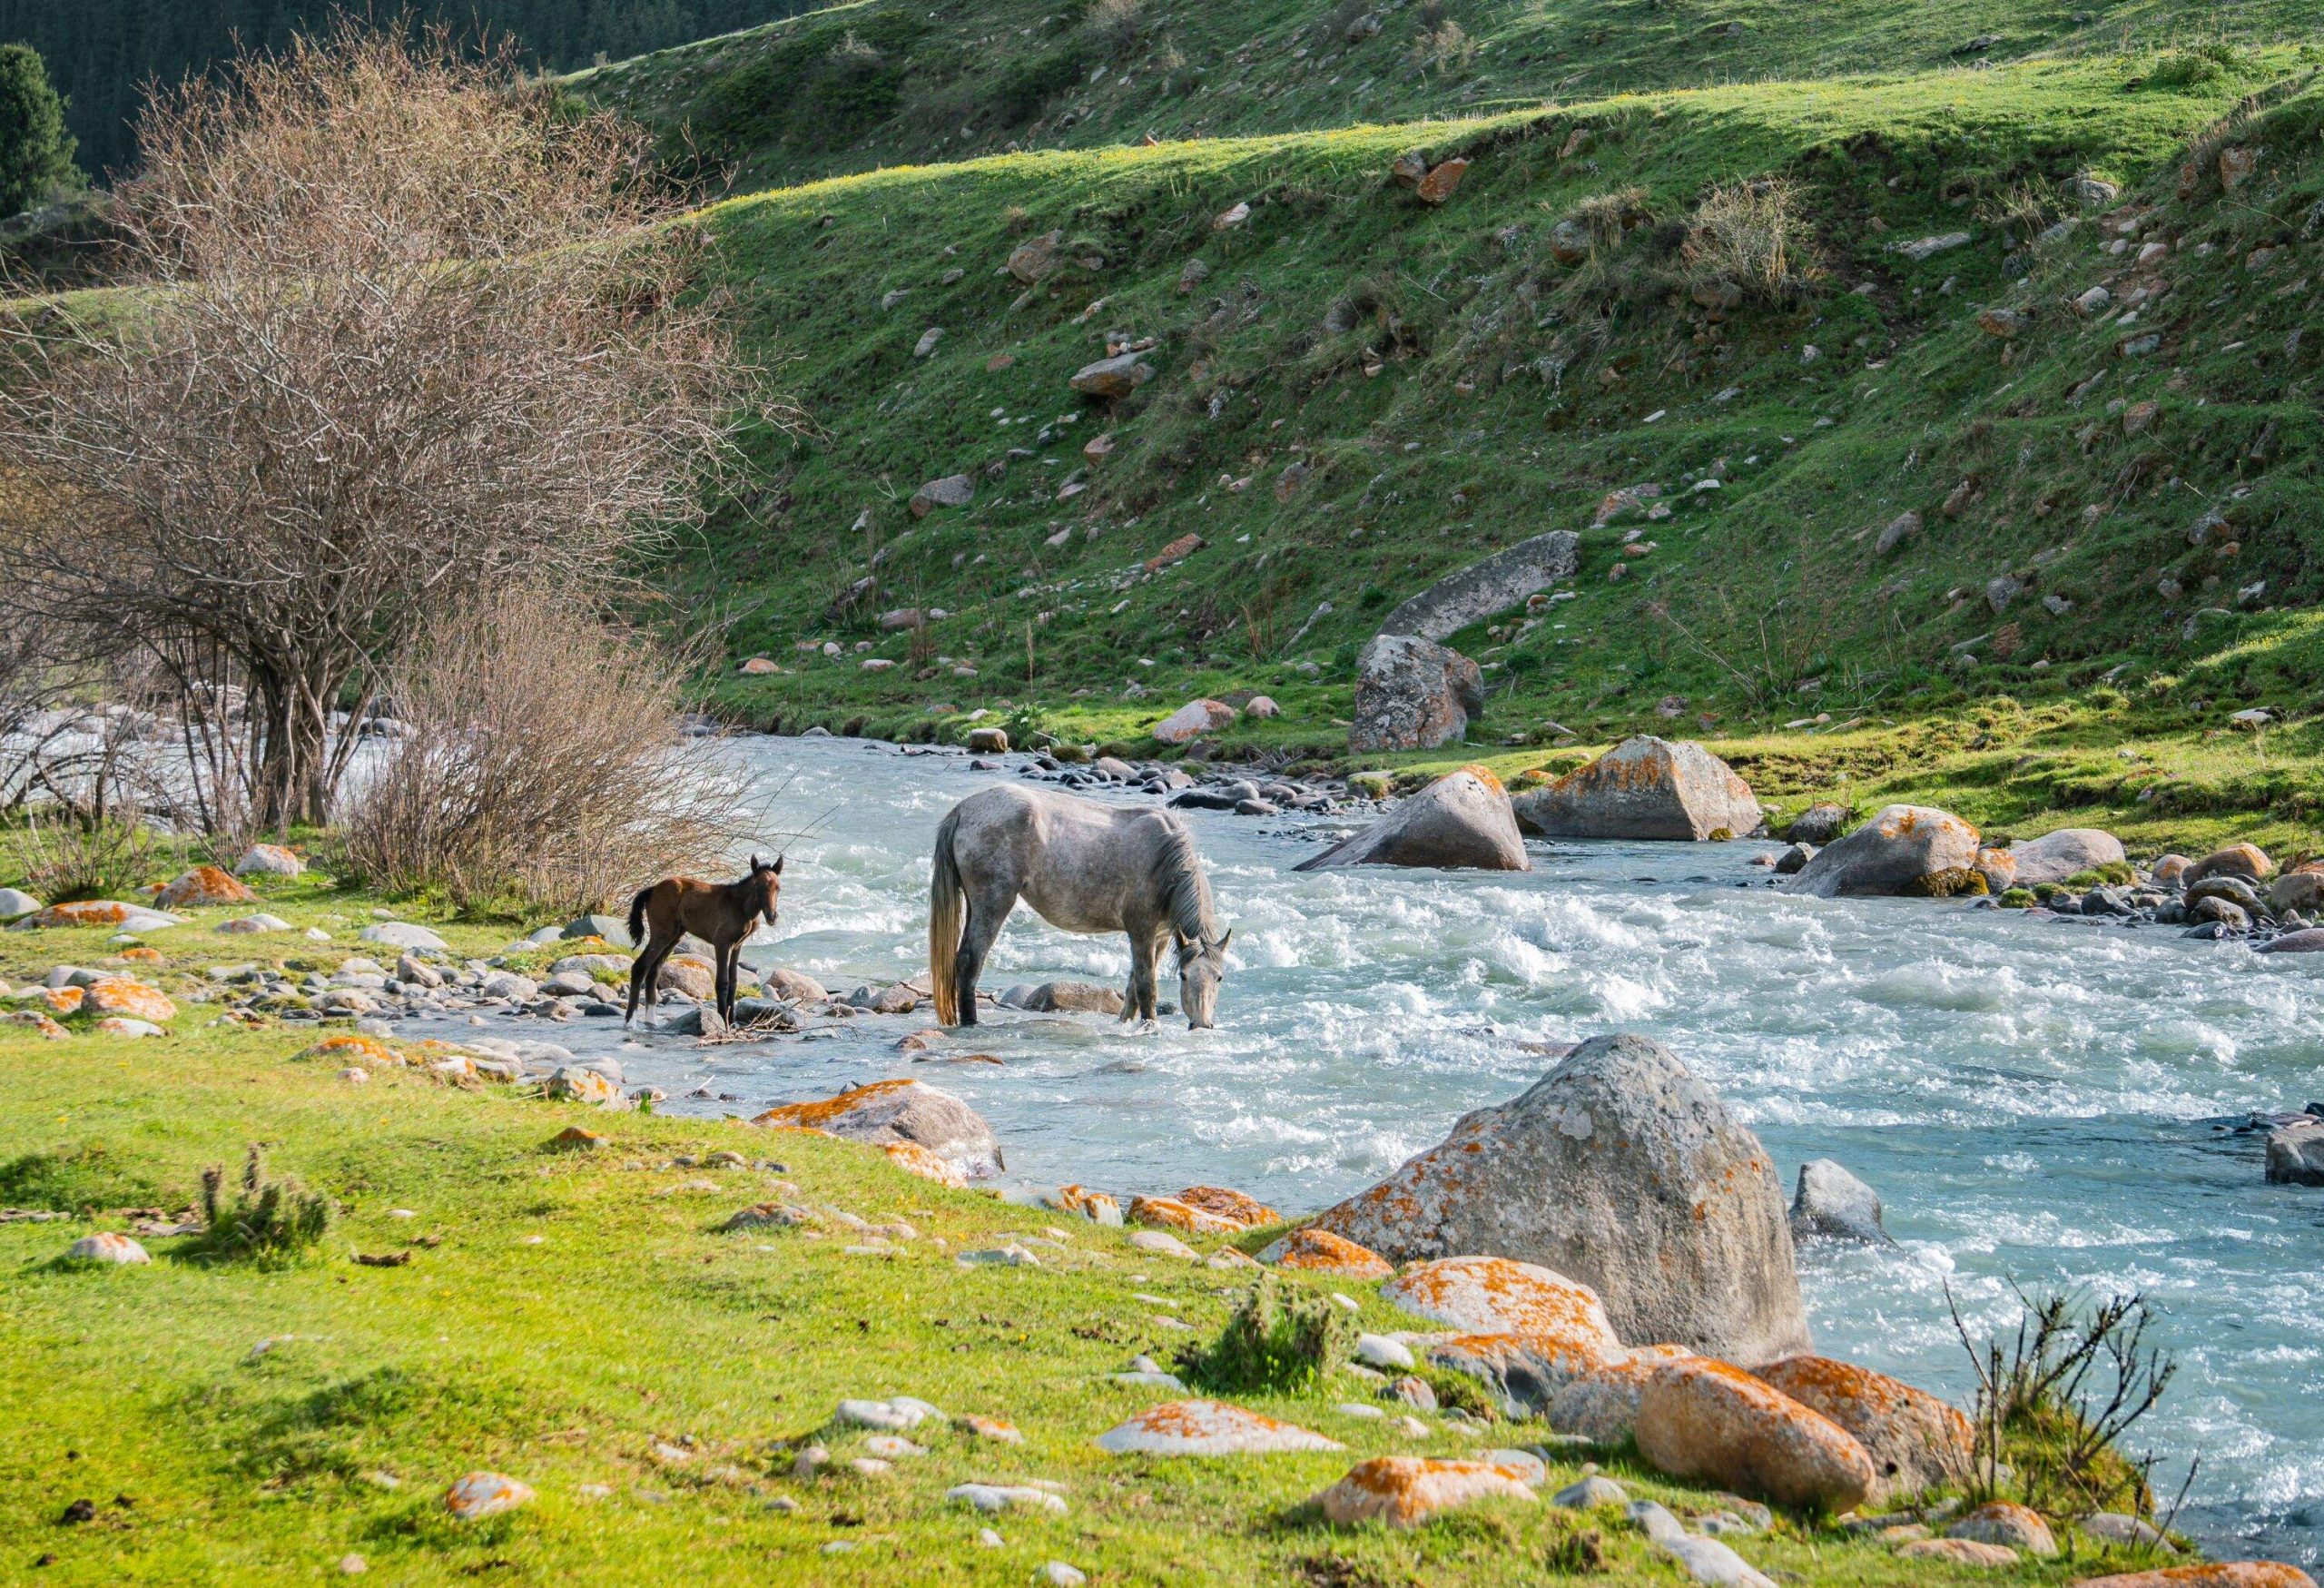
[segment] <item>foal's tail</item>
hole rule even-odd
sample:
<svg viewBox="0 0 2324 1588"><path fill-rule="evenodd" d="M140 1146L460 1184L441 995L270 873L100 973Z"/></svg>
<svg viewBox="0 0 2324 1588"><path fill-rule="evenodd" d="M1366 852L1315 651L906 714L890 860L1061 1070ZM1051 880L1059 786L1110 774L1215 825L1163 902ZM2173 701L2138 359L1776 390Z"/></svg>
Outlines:
<svg viewBox="0 0 2324 1588"><path fill-rule="evenodd" d="M931 979L939 1024L950 1027L960 1023L960 1012L955 980L955 964L965 917L965 895L952 846L959 821L957 808L941 820L935 838L929 935Z"/></svg>
<svg viewBox="0 0 2324 1588"><path fill-rule="evenodd" d="M648 901L658 883L641 890L634 896L630 905L627 923L632 947L643 951L646 942L645 919Z"/></svg>

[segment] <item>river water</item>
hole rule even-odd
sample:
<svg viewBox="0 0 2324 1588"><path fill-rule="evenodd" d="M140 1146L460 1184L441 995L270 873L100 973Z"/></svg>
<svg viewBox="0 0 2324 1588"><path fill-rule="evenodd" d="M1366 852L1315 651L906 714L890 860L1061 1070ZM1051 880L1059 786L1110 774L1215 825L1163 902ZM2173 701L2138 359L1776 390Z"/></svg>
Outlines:
<svg viewBox="0 0 2324 1588"><path fill-rule="evenodd" d="M1817 1346L1967 1401L1971 1378L1944 1298L1946 1282L1980 1334L2017 1316L2010 1287L2144 1292L2181 1370L2161 1410L2139 1428L2166 1500L2201 1457L2183 1524L2217 1550L2315 1563L2324 1553L2324 1192L2263 1183L2260 1137L2223 1134L2217 1119L2324 1100L2324 956L2274 956L2141 930L1908 901L1815 901L1773 893L1749 860L1756 844L1532 843L1531 874L1289 870L1344 822L1188 813L1233 939L1218 1030L1139 1035L1098 1019L994 1014L974 1044L1006 1065L919 1066L916 1074L965 1098L996 1127L1014 1178L1134 1192L1226 1183L1293 1213L1322 1208L1435 1142L1461 1112L1517 1094L1552 1064L1517 1045L1640 1031L1669 1045L1764 1139L1786 1181L1806 1158L1835 1157L1881 1191L1896 1250L1805 1248L1800 1271ZM838 992L923 970L931 840L940 815L964 795L1015 774L857 741L737 739L736 751L790 785L766 821L770 833L836 807L821 831L791 845L780 925L748 957L807 971ZM665 1086L676 1110L737 1111L915 1070L893 1041L925 1019L858 1021L833 1040L704 1048L576 1021L555 1033L575 1049L618 1052L631 1079ZM988 989L1067 976L1118 984L1128 972L1123 941L1059 933L1020 907L985 972ZM683 1099L701 1084L744 1104Z"/></svg>

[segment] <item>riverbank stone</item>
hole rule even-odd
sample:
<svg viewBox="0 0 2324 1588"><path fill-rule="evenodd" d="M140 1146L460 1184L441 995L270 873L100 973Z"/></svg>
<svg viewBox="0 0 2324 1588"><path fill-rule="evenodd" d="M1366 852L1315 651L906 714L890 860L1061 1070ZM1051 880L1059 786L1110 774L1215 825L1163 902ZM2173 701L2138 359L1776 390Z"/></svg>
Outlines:
<svg viewBox="0 0 2324 1588"><path fill-rule="evenodd" d="M907 1141L931 1151L970 1179L991 1178L1006 1169L1002 1151L990 1126L959 1098L914 1080L892 1078L850 1089L830 1099L779 1106L756 1116L752 1122L763 1127L819 1129L845 1139L882 1146Z"/></svg>
<svg viewBox="0 0 2324 1588"><path fill-rule="evenodd" d="M1874 1461L1875 1479L1868 1499L1878 1504L1961 1479L1970 1469L1974 1434L1965 1415L1939 1398L1880 1373L1849 1363L1816 1356L1797 1356L1755 1369L1758 1376L1794 1400L1826 1417L1853 1435Z"/></svg>
<svg viewBox="0 0 2324 1588"><path fill-rule="evenodd" d="M1375 1520L1399 1531L1418 1526L1441 1512L1492 1498L1532 1503L1536 1498L1520 1468L1489 1461L1446 1460L1410 1456L1380 1456L1358 1464L1340 1480L1316 1495L1313 1502L1331 1524L1345 1526Z"/></svg>
<svg viewBox="0 0 2324 1588"><path fill-rule="evenodd" d="M1174 1456L1339 1450L1344 1446L1322 1435L1239 1406L1212 1400L1195 1399L1164 1403L1144 1410L1098 1437L1098 1446L1110 1454Z"/></svg>
<svg viewBox="0 0 2324 1588"><path fill-rule="evenodd" d="M1945 1536L2010 1547L2044 1559L2055 1556L2060 1552L2049 1526L2039 1514L2024 1505L2009 1502L1993 1502L1967 1513L1947 1527Z"/></svg>
<svg viewBox="0 0 2324 1588"><path fill-rule="evenodd" d="M1747 1372L1723 1362L1692 1358L1663 1365L1649 1379L1640 1399L1634 1437L1640 1454L1659 1471L1678 1478L1704 1478L1787 1505L1841 1512L1865 1502L1875 1484L1877 1468L1860 1443L1843 1428Z"/></svg>
<svg viewBox="0 0 2324 1588"><path fill-rule="evenodd" d="M1642 1036L1617 1033L1586 1041L1518 1099L1462 1116L1444 1142L1415 1157L1378 1185L1324 1211L1313 1223L1403 1264L1484 1252L1538 1266L1601 1298L1615 1337L1672 1344L1742 1361L1763 1361L1807 1349L1807 1331L1787 1219L1772 1163L1756 1137L1731 1117L1716 1094L1660 1044ZM1482 1331L1500 1327L1483 1317L1445 1317L1457 1327ZM1392 1293L1413 1283L1409 1274L1386 1287Z"/></svg>
<svg viewBox="0 0 2324 1588"><path fill-rule="evenodd" d="M1358 656L1354 705L1348 742L1351 751L1363 752L1433 748L1465 736L1470 720L1483 715L1484 695L1481 670L1474 661L1452 649L1415 636L1380 634L1368 642Z"/></svg>
<svg viewBox="0 0 2324 1588"><path fill-rule="evenodd" d="M1884 807L1869 822L1825 846L1784 884L1788 891L1814 897L1935 895L1961 890L1965 879L1974 876L1980 846L1976 830L1955 815L1934 808L1898 804Z"/></svg>
<svg viewBox="0 0 2324 1588"><path fill-rule="evenodd" d="M2014 885L2029 887L2046 883L2060 883L2081 873L2127 863L2127 854L2119 839L2103 830L2092 828L2064 828L2010 846L2006 853L2014 863Z"/></svg>

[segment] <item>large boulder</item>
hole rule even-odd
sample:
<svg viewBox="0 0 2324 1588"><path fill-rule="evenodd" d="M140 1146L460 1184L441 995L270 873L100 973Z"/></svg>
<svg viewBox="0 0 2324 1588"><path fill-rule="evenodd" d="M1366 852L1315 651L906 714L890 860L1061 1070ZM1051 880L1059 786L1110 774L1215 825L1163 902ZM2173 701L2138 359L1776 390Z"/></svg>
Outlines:
<svg viewBox="0 0 2324 1588"><path fill-rule="evenodd" d="M2324 1118L2296 1120L2270 1132L2267 1139L2265 1152L2265 1176L2270 1183L2324 1186Z"/></svg>
<svg viewBox="0 0 2324 1588"><path fill-rule="evenodd" d="M1378 630L1383 634L1413 635L1438 643L1477 620L1516 607L1534 594L1576 576L1579 570L1579 534L1571 530L1554 530L1535 536L1438 581L1394 608Z"/></svg>
<svg viewBox="0 0 2324 1588"><path fill-rule="evenodd" d="M1929 807L1894 804L1882 809L1866 824L1819 850L1785 885L1790 892L1820 897L1905 895L1940 895L1958 890L1965 879L1974 875L1980 848L1976 829L1952 814Z"/></svg>
<svg viewBox="0 0 2324 1588"><path fill-rule="evenodd" d="M1001 1173L1006 1164L991 1127L959 1098L911 1079L891 1079L869 1083L822 1100L781 1106L756 1116L752 1123L763 1127L812 1129L882 1147L910 1141L939 1156L972 1179Z"/></svg>
<svg viewBox="0 0 2324 1588"><path fill-rule="evenodd" d="M1481 670L1472 660L1433 642L1413 636L1382 634L1370 640L1359 656L1350 748L1358 752L1431 748L1464 737L1470 719L1482 714L1484 700Z"/></svg>
<svg viewBox="0 0 2324 1588"><path fill-rule="evenodd" d="M1826 1159L1802 1163L1797 1178L1788 1220L1795 1243L1817 1239L1843 1240L1878 1246L1894 1246L1883 1225L1883 1205L1876 1192L1837 1162Z"/></svg>
<svg viewBox="0 0 2324 1588"><path fill-rule="evenodd" d="M2007 852L2014 862L2014 884L2028 888L2044 883L2060 883L2078 873L2127 862L2127 853L2118 838L2102 829L2065 828L2011 846Z"/></svg>
<svg viewBox="0 0 2324 1588"><path fill-rule="evenodd" d="M1594 1289L1623 1341L1669 1343L1750 1363L1803 1351L1808 1338L1783 1199L1773 1166L1757 1137L1730 1117L1716 1095L1668 1050L1646 1037L1620 1033L1588 1041L1515 1100L1464 1115L1443 1143L1413 1159L1381 1184L1325 1211L1314 1222L1398 1262L1483 1252L1547 1267Z"/></svg>
<svg viewBox="0 0 2324 1588"><path fill-rule="evenodd" d="M1640 1400L1634 1435L1640 1453L1658 1469L1674 1477L1709 1479L1724 1486L1789 1505L1840 1512L1864 1502L1872 1492L1877 1470L1866 1450L1848 1431L1751 1375L1724 1362L1693 1358L1665 1364L1649 1377Z"/></svg>
<svg viewBox="0 0 2324 1588"><path fill-rule="evenodd" d="M1815 1356L1797 1356L1758 1368L1755 1375L1787 1396L1846 1429L1870 1455L1876 1470L1870 1499L1878 1504L1958 1481L1969 1475L1974 1435L1968 1417L1943 1400L1896 1379L1853 1364Z"/></svg>
<svg viewBox="0 0 2324 1588"><path fill-rule="evenodd" d="M1152 731L1155 738L1163 744L1178 745L1187 743L1205 734L1223 730L1236 721L1238 714L1236 708L1222 702L1207 698L1199 698L1185 705L1159 722Z"/></svg>
<svg viewBox="0 0 2324 1588"><path fill-rule="evenodd" d="M2245 842L2226 847L2188 865L2180 873L2177 880L2186 887L2213 877L2232 877L2256 883L2266 879L2274 868L2270 858L2254 844Z"/></svg>
<svg viewBox="0 0 2324 1588"><path fill-rule="evenodd" d="M1293 868L1301 872L1363 864L1516 871L1531 869L1509 796L1496 776L1483 766L1469 766L1449 774L1396 804L1377 822Z"/></svg>
<svg viewBox="0 0 2324 1588"><path fill-rule="evenodd" d="M179 874L156 896L155 904L162 910L251 902L258 896L234 876L216 865L204 864L193 867Z"/></svg>
<svg viewBox="0 0 2324 1588"><path fill-rule="evenodd" d="M1588 765L1515 799L1516 819L1528 830L1553 837L1695 841L1739 837L1756 831L1762 820L1759 804L1746 783L1723 761L1695 743L1640 735L1629 739Z"/></svg>

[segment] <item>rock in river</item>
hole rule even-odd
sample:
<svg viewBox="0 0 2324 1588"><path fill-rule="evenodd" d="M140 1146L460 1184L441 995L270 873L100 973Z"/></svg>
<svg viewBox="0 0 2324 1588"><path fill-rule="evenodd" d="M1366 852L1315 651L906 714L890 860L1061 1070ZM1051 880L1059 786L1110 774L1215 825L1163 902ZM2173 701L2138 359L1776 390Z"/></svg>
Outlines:
<svg viewBox="0 0 2324 1588"><path fill-rule="evenodd" d="M970 1179L990 1178L1005 1169L1001 1149L990 1126L959 1098L911 1079L890 1079L851 1089L827 1100L775 1107L752 1120L762 1127L809 1129L883 1147L894 1142L912 1142L940 1156Z"/></svg>
<svg viewBox="0 0 2324 1588"><path fill-rule="evenodd" d="M1974 872L1980 848L1976 829L1949 813L1928 807L1894 804L1881 810L1868 823L1819 850L1785 885L1791 892L1819 897L1942 894L1957 890Z"/></svg>
<svg viewBox="0 0 2324 1588"><path fill-rule="evenodd" d="M1807 1334L1783 1200L1772 1165L1756 1136L1734 1120L1716 1095L1658 1042L1619 1033L1587 1041L1516 1100L1464 1115L1444 1142L1410 1160L1383 1183L1324 1212L1314 1223L1398 1261L1484 1252L1542 1265L1595 1289L1621 1339L1670 1343L1744 1361L1759 1362L1807 1348Z"/></svg>
<svg viewBox="0 0 2324 1588"><path fill-rule="evenodd" d="M1693 841L1747 836L1761 824L1760 806L1749 788L1727 764L1695 743L1638 735L1589 764L1514 801L1517 820L1528 830L1551 837Z"/></svg>
<svg viewBox="0 0 2324 1588"><path fill-rule="evenodd" d="M2065 828L2011 846L2007 852L2014 861L2014 884L2027 887L2044 883L2060 883L2077 873L2126 862L2127 856L2122 843L2111 833L2094 828Z"/></svg>
<svg viewBox="0 0 2324 1588"><path fill-rule="evenodd" d="M1482 675L1476 663L1457 652L1414 636L1381 634L1367 644L1358 658L1354 717L1348 738L1352 751L1428 749L1464 737L1470 719L1482 715L1484 703Z"/></svg>
<svg viewBox="0 0 2324 1588"><path fill-rule="evenodd" d="M1894 1245L1882 1222L1883 1206L1877 1193L1836 1161L1827 1159L1806 1161L1799 1170L1788 1221L1795 1242L1815 1239L1840 1239L1881 1246Z"/></svg>
<svg viewBox="0 0 2324 1588"><path fill-rule="evenodd" d="M1449 774L1399 803L1376 823L1293 868L1301 872L1363 864L1516 871L1531 869L1508 795L1493 773L1482 766L1469 766Z"/></svg>
<svg viewBox="0 0 2324 1588"><path fill-rule="evenodd" d="M2324 1118L2300 1119L2270 1132L2266 1144L2266 1179L2271 1183L2324 1187Z"/></svg>

